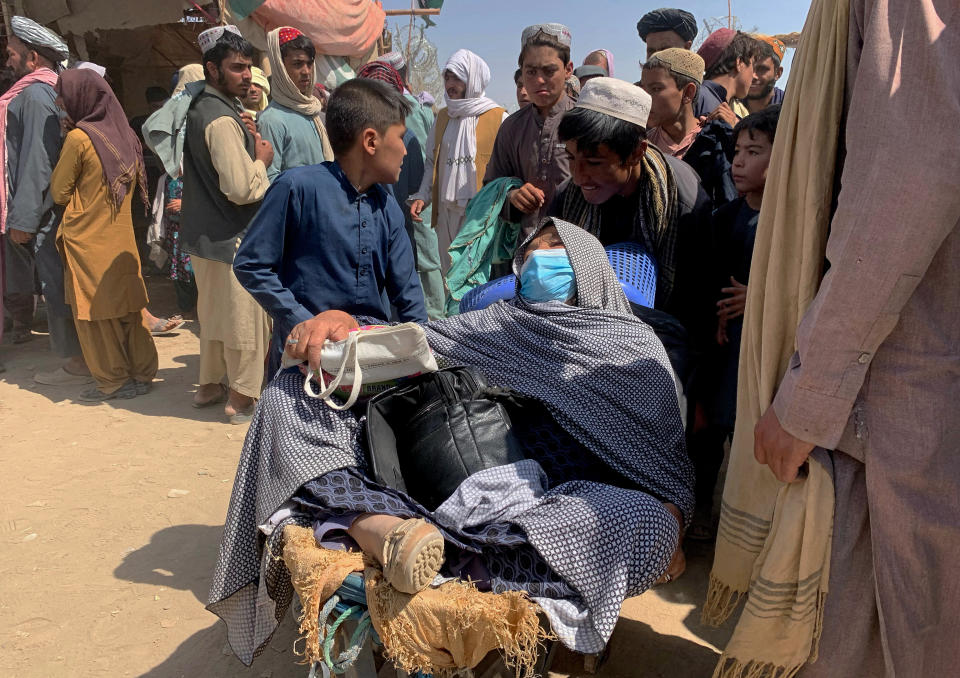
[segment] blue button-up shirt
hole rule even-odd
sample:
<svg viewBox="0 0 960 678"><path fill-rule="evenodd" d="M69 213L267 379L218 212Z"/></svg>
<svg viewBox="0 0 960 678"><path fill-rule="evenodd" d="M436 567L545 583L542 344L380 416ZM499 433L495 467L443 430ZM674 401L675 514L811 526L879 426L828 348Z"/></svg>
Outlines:
<svg viewBox="0 0 960 678"><path fill-rule="evenodd" d="M269 189L236 254L233 267L239 281L274 319L274 349L284 340L295 325L327 310L341 310L353 315L421 322L427 321L423 293L415 268L412 248L404 226L404 215L394 196L380 184L359 195L336 161L290 169L280 174Z"/></svg>

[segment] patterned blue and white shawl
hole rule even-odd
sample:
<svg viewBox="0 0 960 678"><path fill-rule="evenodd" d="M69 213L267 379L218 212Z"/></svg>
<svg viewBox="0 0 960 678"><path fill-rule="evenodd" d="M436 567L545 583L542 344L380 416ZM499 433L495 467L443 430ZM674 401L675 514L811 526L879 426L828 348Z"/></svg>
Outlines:
<svg viewBox="0 0 960 678"><path fill-rule="evenodd" d="M562 580L561 595L539 596L535 581L513 586L527 591L544 609L560 639L577 652L600 652L611 634L624 598L646 591L667 567L679 536L678 526L661 502L675 503L689 520L693 507L693 470L686 453L673 373L664 348L650 328L629 314L629 305L598 241L579 227L554 220L577 277L577 307L559 303L528 304L521 298L425 325L428 340L442 365L473 365L486 375L490 385L508 387L543 402L563 429L609 467L633 482L638 489L622 489L594 481L575 480L550 487L537 463L530 460L474 475L433 514L393 490L364 489L361 477L365 459L360 436L363 421L350 412L339 412L303 395L300 373L281 373L264 392L243 448L207 608L227 621L230 642L237 656L247 664L262 650L291 601L292 592L283 562L270 558L258 527L305 485L321 488L342 485L328 495L343 497L351 483L356 495L338 506L362 510L385 506L397 515L420 515L435 522L450 541L484 552L490 572L512 571L512 565L490 562L498 557L497 540L516 551L516 537L552 570L548 580ZM477 512L481 503L496 507L500 501L510 510L491 510L489 520Z"/></svg>

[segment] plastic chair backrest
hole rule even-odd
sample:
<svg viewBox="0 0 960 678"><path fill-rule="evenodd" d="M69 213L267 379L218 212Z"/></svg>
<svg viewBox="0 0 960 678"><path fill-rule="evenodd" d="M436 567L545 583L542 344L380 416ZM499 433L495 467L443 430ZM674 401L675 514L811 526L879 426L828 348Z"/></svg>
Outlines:
<svg viewBox="0 0 960 678"><path fill-rule="evenodd" d="M625 242L605 247L608 259L629 301L641 306L653 308L656 293L657 267L652 257L648 255L643 246L637 243ZM478 286L465 294L460 303L460 313L480 310L498 301L514 298L516 291L516 277L511 274Z"/></svg>

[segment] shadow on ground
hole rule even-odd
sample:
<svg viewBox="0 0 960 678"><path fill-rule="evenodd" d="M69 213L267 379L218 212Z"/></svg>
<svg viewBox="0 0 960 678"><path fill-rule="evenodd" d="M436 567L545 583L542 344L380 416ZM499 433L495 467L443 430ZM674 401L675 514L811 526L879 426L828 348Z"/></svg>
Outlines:
<svg viewBox="0 0 960 678"><path fill-rule="evenodd" d="M218 622L186 639L169 657L156 667L142 674L140 678L225 678L232 677L279 678L306 678L309 671L308 667L297 663L298 659L293 652L293 645L296 638L296 624L289 613L276 632L270 644L249 668L245 666L228 650L225 624Z"/></svg>
<svg viewBox="0 0 960 678"><path fill-rule="evenodd" d="M133 582L191 591L200 603L205 605L223 529L223 526L213 526L189 524L165 528L155 533L148 544L125 555L113 573L116 578Z"/></svg>
<svg viewBox="0 0 960 678"><path fill-rule="evenodd" d="M687 569L682 577L672 584L657 587L651 592L667 602L695 606L682 622L691 633L704 641L722 649L728 642L733 630L733 624L729 623L720 628L704 625L701 621L701 611L706 598L709 581L709 575L713 562L714 546L713 542L694 541L688 540L684 543L687 560Z"/></svg>
<svg viewBox="0 0 960 678"><path fill-rule="evenodd" d="M597 678L687 678L708 677L712 674L718 655L714 650L693 641L674 636L657 633L646 623L621 617L616 626L608 647L608 655L595 675L584 672L583 657L561 647L556 651L550 672L579 678L593 675Z"/></svg>

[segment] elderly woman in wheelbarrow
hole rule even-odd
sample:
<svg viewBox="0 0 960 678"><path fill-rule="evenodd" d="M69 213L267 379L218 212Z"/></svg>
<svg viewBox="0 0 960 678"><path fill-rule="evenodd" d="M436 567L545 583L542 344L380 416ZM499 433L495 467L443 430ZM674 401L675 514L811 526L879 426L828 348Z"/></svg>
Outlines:
<svg viewBox="0 0 960 678"><path fill-rule="evenodd" d="M484 375L491 386L503 387L543 405L550 418L546 425L526 427L523 459L469 476L443 504L431 511L406 494L374 482L367 469L362 411L338 411L304 394L302 373L294 368L279 374L263 394L241 456L208 608L226 620L235 653L248 664L266 642L291 600L289 577L270 553L281 527L292 522L314 525L320 542L343 540L379 561L387 581L400 591L414 592L431 583L435 574L467 578L494 592L523 590L543 609L559 639L571 649L585 654L600 653L610 638L623 600L682 573L681 533L693 510L693 471L686 452L674 376L664 348L651 329L635 317L598 240L573 224L547 218L519 249L514 264L519 292L515 299L422 326L439 366L470 366ZM318 366L323 342L343 340L351 330L368 321L330 310L293 329L292 356Z"/></svg>

